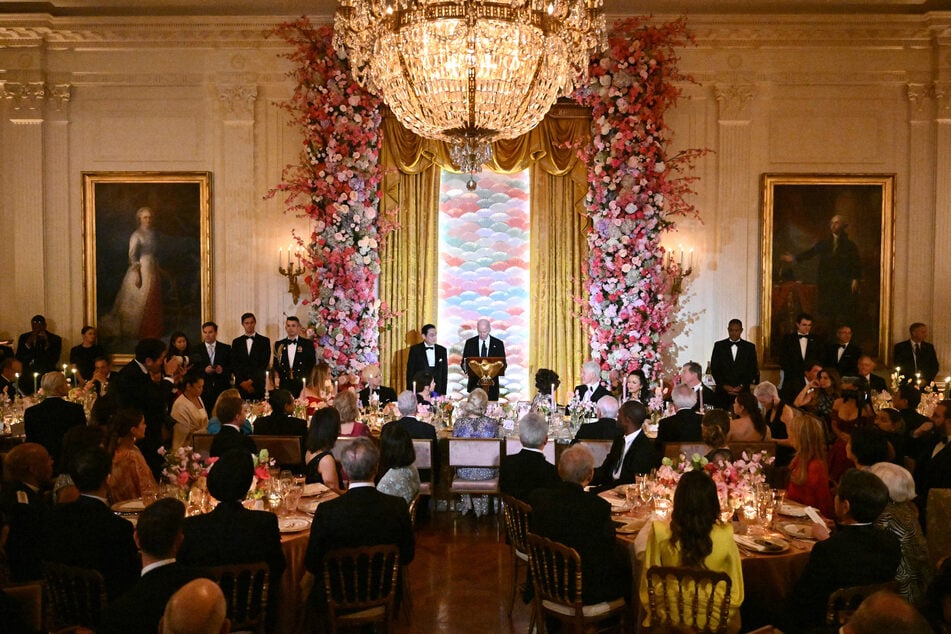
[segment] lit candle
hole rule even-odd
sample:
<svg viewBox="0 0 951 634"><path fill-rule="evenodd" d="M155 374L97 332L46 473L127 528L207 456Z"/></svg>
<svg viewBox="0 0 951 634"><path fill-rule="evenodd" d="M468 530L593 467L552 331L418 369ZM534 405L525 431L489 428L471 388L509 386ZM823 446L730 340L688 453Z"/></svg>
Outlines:
<svg viewBox="0 0 951 634"><path fill-rule="evenodd" d="M691 269L693 268L693 258L694 250L692 247L689 251L689 257L688 268Z"/></svg>
<svg viewBox="0 0 951 634"><path fill-rule="evenodd" d="M283 268L283 249L281 246L279 249L279 268Z"/></svg>
<svg viewBox="0 0 951 634"><path fill-rule="evenodd" d="M681 269L683 268L684 260L684 250L682 245L679 245L680 254L679 263Z"/></svg>
<svg viewBox="0 0 951 634"><path fill-rule="evenodd" d="M302 390L305 390L306 388L306 377L302 379Z"/></svg>
<svg viewBox="0 0 951 634"><path fill-rule="evenodd" d="M625 378L622 382L622 403L623 403L627 401L627 381L626 376Z"/></svg>
<svg viewBox="0 0 951 634"><path fill-rule="evenodd" d="M415 379L413 382L413 393L416 394L417 394L417 385Z"/></svg>
<svg viewBox="0 0 951 634"><path fill-rule="evenodd" d="M73 385L76 386L78 385L77 378L77 369L73 367L72 372Z"/></svg>
<svg viewBox="0 0 951 634"><path fill-rule="evenodd" d="M68 374L67 373L67 369L68 367L66 363L65 362L62 366L62 370L64 375Z"/></svg>
<svg viewBox="0 0 951 634"><path fill-rule="evenodd" d="M554 411L556 404L555 389L555 385L553 381L550 385L551 395L551 403L552 411Z"/></svg>
<svg viewBox="0 0 951 634"><path fill-rule="evenodd" d="M292 251L292 245L289 244L287 252L287 264L289 270L291 265Z"/></svg>
<svg viewBox="0 0 951 634"><path fill-rule="evenodd" d="M38 388L38 378L39 374L38 372L34 372L33 377L34 375L34 392L36 392Z"/></svg>

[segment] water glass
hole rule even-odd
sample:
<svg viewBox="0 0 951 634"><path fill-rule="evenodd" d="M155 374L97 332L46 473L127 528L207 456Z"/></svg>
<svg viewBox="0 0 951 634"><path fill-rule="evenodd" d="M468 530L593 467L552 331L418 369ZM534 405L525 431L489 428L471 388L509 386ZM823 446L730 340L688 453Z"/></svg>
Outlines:
<svg viewBox="0 0 951 634"><path fill-rule="evenodd" d="M672 505L671 501L664 498L655 498L653 501L653 511L655 515L660 521L668 521L671 511Z"/></svg>
<svg viewBox="0 0 951 634"><path fill-rule="evenodd" d="M283 509L285 514L290 514L296 512L302 495L302 487L292 485L292 486L285 491Z"/></svg>

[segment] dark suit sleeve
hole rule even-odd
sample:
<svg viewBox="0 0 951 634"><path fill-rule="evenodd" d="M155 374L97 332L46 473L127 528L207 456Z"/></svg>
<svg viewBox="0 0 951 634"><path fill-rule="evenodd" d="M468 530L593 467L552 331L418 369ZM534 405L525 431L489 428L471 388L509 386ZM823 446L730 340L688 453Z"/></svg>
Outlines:
<svg viewBox="0 0 951 634"><path fill-rule="evenodd" d="M796 583L787 606L787 625L795 629L804 628L822 623L828 598L834 588L829 587L830 580L834 579L834 568L831 563L831 555L823 542L818 542L813 549L806 566L802 574Z"/></svg>
<svg viewBox="0 0 951 634"><path fill-rule="evenodd" d="M283 573L286 567L286 558L281 543L280 534L277 516L271 513L261 514L265 519L265 530L263 534L267 537L268 542L267 555L267 562L273 579L279 579Z"/></svg>

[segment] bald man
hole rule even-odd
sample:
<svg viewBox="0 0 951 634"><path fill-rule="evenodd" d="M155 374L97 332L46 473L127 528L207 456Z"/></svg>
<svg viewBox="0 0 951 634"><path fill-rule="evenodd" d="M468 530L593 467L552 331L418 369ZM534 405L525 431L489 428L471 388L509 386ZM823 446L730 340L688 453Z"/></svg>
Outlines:
<svg viewBox="0 0 951 634"><path fill-rule="evenodd" d="M924 617L909 603L899 595L886 590L881 590L867 597L860 605L849 621L842 627L843 634L926 634L932 631Z"/></svg>
<svg viewBox="0 0 951 634"><path fill-rule="evenodd" d="M167 604L159 628L161 634L227 634L230 630L230 622L226 617L227 606L223 593L217 584L207 579L197 579L188 583L172 595Z"/></svg>

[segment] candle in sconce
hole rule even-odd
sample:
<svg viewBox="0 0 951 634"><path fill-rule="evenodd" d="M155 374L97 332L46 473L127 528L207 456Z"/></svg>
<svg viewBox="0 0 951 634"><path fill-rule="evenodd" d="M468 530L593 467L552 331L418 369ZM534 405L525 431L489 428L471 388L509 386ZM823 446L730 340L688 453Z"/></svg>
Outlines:
<svg viewBox="0 0 951 634"><path fill-rule="evenodd" d="M694 250L692 247L689 251L689 254L688 269L692 269L693 268L694 260Z"/></svg>
<svg viewBox="0 0 951 634"><path fill-rule="evenodd" d="M683 245L679 245L680 256L679 259L679 265L682 270L684 263L684 252Z"/></svg>
<svg viewBox="0 0 951 634"><path fill-rule="evenodd" d="M292 246L293 245L289 244L287 252L287 264L289 270L291 266L292 256Z"/></svg>
<svg viewBox="0 0 951 634"><path fill-rule="evenodd" d="M279 268L283 267L283 249L281 246L279 249Z"/></svg>

